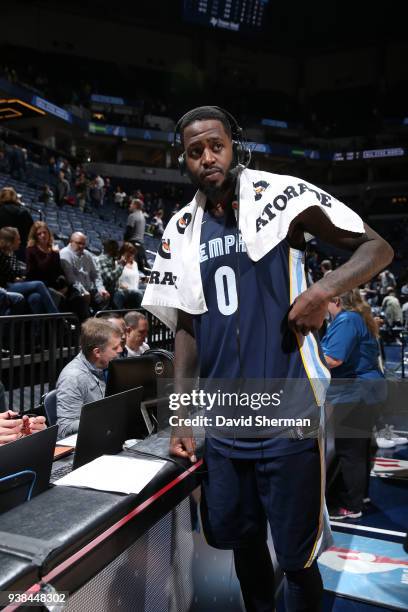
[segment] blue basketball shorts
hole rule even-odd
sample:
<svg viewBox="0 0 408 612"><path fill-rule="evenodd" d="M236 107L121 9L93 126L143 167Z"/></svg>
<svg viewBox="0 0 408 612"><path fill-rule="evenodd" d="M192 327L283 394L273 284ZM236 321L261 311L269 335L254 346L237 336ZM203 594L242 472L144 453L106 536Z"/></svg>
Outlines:
<svg viewBox="0 0 408 612"><path fill-rule="evenodd" d="M253 546L257 540L265 541L267 537L267 524L269 523L277 559L282 569L295 570L310 566L316 557L322 537L324 504L324 465L320 445L317 440L315 444L299 453L270 458L256 459L233 459L218 452L207 437L204 454L206 471L203 477L201 512L204 534L209 544L219 549L232 549Z"/></svg>

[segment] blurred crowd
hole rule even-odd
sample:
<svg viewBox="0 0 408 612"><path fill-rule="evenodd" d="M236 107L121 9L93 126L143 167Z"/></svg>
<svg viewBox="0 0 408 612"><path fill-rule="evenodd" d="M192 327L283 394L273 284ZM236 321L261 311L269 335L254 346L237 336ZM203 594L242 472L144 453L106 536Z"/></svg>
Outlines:
<svg viewBox="0 0 408 612"><path fill-rule="evenodd" d="M147 261L144 243L146 233L159 239L164 231L164 213L159 200L137 189L128 196L119 185L114 192L111 188L109 179L97 176L90 181L79 166L74 172L66 160L60 160L64 170L56 168L59 182L64 182L65 191L57 188L55 192L46 184L39 197L46 205L55 200L60 207L69 204L76 205L82 210L88 205L102 207L107 200L115 207L129 208L121 244L116 240L105 240L102 253L97 257L87 249L88 237L81 231L74 231L71 235L68 244L60 250L54 240L53 234L45 221L34 221L28 208L22 205L14 187L4 187L0 192L0 314L47 313L73 311L82 321L99 310L110 308L136 308L140 306L150 269ZM86 190L71 190L74 183L86 184Z"/></svg>
<svg viewBox="0 0 408 612"><path fill-rule="evenodd" d="M391 340L397 340L399 331L403 328L408 328L408 282L405 278L405 273L398 277L389 269L385 269L368 283L360 287L360 293L362 297L370 306L373 314L381 325L384 335ZM317 250L311 250L307 262L309 282L315 282L336 268L342 262L334 257L330 258L318 254Z"/></svg>

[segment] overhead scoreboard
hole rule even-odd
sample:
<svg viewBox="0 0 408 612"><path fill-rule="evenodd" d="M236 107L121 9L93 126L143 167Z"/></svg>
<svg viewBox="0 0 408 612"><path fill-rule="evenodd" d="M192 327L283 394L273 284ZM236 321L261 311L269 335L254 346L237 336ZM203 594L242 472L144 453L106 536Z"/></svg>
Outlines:
<svg viewBox="0 0 408 612"><path fill-rule="evenodd" d="M184 11L183 15L185 20L194 23L200 24L211 28L222 29L239 32L245 32L258 31L262 29L264 22L264 15L266 6L270 0L184 0Z"/></svg>

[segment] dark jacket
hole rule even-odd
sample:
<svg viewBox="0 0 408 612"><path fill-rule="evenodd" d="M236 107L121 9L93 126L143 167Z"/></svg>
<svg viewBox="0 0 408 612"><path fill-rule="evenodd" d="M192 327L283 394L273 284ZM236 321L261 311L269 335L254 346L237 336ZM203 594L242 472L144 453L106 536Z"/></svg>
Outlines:
<svg viewBox="0 0 408 612"><path fill-rule="evenodd" d="M15 280L19 275L19 271L17 265L17 261L15 257L7 255L0 250L0 287L6 288L8 283L16 282Z"/></svg>
<svg viewBox="0 0 408 612"><path fill-rule="evenodd" d="M51 251L46 253L41 250L36 246L26 248L26 258L27 268L26 279L30 281L33 280L38 280L43 281L46 286L60 289L62 280L61 277L65 277L61 265L59 252L55 251ZM66 280L63 286L67 286L67 281Z"/></svg>
<svg viewBox="0 0 408 612"><path fill-rule="evenodd" d="M25 246L27 243L28 236L30 229L33 224L33 219L29 211L21 205L10 202L0 204L0 228L5 227L13 227L18 229L20 235L22 248L17 252L17 256L24 259L22 256L25 251Z"/></svg>

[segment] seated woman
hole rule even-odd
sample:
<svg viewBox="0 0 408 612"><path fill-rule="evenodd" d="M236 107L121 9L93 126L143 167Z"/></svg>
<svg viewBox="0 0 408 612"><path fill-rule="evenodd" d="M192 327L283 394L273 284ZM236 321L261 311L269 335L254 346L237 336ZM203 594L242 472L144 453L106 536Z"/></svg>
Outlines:
<svg viewBox="0 0 408 612"><path fill-rule="evenodd" d="M76 313L80 320L84 320L87 315L87 309L85 301L79 293L69 286L61 265L58 247L54 243L53 234L45 222L41 221L35 221L29 233L26 254L26 258L27 270L26 277L28 281L40 280L47 286L55 302L61 310L72 311Z"/></svg>
<svg viewBox="0 0 408 612"><path fill-rule="evenodd" d="M143 296L143 292L139 290L140 275L138 267L135 261L136 248L130 242L125 242L122 246L119 252L119 257L126 261L121 275L118 280L118 289L115 291L113 301L117 309L130 308L136 308L140 307Z"/></svg>
<svg viewBox="0 0 408 612"><path fill-rule="evenodd" d="M21 242L19 233L17 229L13 227L4 227L0 229L0 286L4 288L8 291L22 294L25 298L31 310L34 314L47 313L57 313L59 312L47 288L42 281L28 281L24 280L23 264L16 259L14 252L19 249Z"/></svg>
<svg viewBox="0 0 408 612"><path fill-rule="evenodd" d="M30 281L41 280L48 288L56 304L59 306L63 298L67 293L68 285L62 270L58 248L54 246L52 233L45 222L39 221L35 221L29 232L26 253L26 262L27 266L26 279Z"/></svg>

